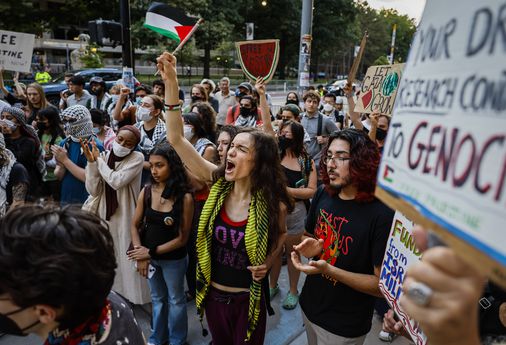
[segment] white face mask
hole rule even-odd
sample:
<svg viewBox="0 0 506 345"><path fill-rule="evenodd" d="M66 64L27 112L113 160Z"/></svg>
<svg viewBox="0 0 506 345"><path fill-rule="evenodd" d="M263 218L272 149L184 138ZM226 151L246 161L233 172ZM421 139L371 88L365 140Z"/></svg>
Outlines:
<svg viewBox="0 0 506 345"><path fill-rule="evenodd" d="M331 112L333 110L333 106L331 104L327 103L326 102L323 106L323 110L326 112Z"/></svg>
<svg viewBox="0 0 506 345"><path fill-rule="evenodd" d="M189 142L194 135L193 131L193 127L186 125L184 127L184 136Z"/></svg>
<svg viewBox="0 0 506 345"><path fill-rule="evenodd" d="M116 156L121 158L126 156L132 152L132 149L127 148L123 146L120 144L115 140L116 141L113 141L112 149L114 153Z"/></svg>
<svg viewBox="0 0 506 345"><path fill-rule="evenodd" d="M150 113L151 113L150 109L139 106L138 105L136 112L136 117L138 121L147 121L151 120L152 117Z"/></svg>

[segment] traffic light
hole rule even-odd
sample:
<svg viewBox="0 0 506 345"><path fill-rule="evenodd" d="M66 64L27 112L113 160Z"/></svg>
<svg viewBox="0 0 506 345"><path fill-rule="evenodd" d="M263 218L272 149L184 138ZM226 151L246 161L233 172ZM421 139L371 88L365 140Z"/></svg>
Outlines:
<svg viewBox="0 0 506 345"><path fill-rule="evenodd" d="M99 20L89 21L88 26L90 34L91 41L101 46L112 46L114 47L122 43L122 24L112 21L97 19Z"/></svg>

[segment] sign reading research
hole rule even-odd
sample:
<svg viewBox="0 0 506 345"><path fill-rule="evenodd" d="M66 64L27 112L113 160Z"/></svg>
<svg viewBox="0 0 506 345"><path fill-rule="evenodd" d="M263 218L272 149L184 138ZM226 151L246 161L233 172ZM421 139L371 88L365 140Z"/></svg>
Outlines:
<svg viewBox="0 0 506 345"><path fill-rule="evenodd" d="M30 71L35 35L31 34L0 30L0 66L6 70L22 72L27 73Z"/></svg>
<svg viewBox="0 0 506 345"><path fill-rule="evenodd" d="M441 229L441 233L456 241L454 247L465 257L502 286L506 286L506 166L506 65L505 0L450 0L444 1L428 0L418 31L414 38L398 90L378 177L378 196L391 205L400 201L407 207L395 207L418 223L427 219ZM466 247L474 251L471 258Z"/></svg>

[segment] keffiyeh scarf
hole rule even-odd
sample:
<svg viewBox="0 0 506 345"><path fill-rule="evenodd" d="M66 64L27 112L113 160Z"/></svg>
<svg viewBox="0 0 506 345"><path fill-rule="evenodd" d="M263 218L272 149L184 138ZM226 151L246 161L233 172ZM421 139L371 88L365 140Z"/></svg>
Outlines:
<svg viewBox="0 0 506 345"><path fill-rule="evenodd" d="M61 114L61 116L64 121L64 128L67 135L70 136L76 140L81 139L86 139L93 135L93 125L90 112L87 108L81 105L75 105L65 109Z"/></svg>
<svg viewBox="0 0 506 345"><path fill-rule="evenodd" d="M220 178L212 187L208 198L201 214L198 228L197 241L197 286L196 301L197 309L201 320L203 319L205 300L208 293L211 281L211 257L213 228L215 223L216 218L223 206L224 201L234 186L234 182L228 182L224 178ZM252 266L260 265L264 263L267 255L268 235L268 210L266 202L262 194L259 192L252 196L247 223L245 231L245 242L247 255ZM248 328L245 341L249 340L255 329L259 319L262 288L262 283L252 280L249 291Z"/></svg>

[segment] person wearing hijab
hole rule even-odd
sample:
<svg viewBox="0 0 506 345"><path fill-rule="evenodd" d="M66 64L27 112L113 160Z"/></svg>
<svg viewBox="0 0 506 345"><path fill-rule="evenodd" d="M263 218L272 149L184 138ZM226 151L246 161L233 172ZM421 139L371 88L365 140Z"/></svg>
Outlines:
<svg viewBox="0 0 506 345"><path fill-rule="evenodd" d="M75 105L64 110L61 115L62 120L66 137L59 145L52 145L51 150L57 163L54 173L57 178L61 180L61 189L60 202L62 205L69 204L83 204L88 197L88 193L85 186L85 168L87 164L87 160L80 145L80 141L88 141L92 138L95 138L92 131L93 125L90 112L87 108L81 105ZM104 150L101 143L96 143L96 147L100 152Z"/></svg>
<svg viewBox="0 0 506 345"><path fill-rule="evenodd" d="M42 182L42 177L45 173L45 163L43 159L43 154L39 139L34 128L27 124L24 112L19 108L7 106L2 109L0 126L5 138L6 148L10 150L16 158L16 160L24 166L28 172L30 180L29 199L32 201L36 199L38 193L35 192Z"/></svg>
<svg viewBox="0 0 506 345"><path fill-rule="evenodd" d="M130 229L136 206L136 201L141 188L141 176L144 158L142 153L134 151L141 139L141 133L135 126L127 125L120 128L110 150L100 153L97 146L98 140L82 141L81 148L87 160L85 171L85 182L86 190L90 195L84 204L82 208L98 215L107 222L114 242L117 267L113 289L135 304L144 304L150 302L150 295L146 280L136 273L126 255L131 240Z"/></svg>
<svg viewBox="0 0 506 345"><path fill-rule="evenodd" d="M4 216L8 209L24 204L30 181L28 173L23 165L16 161L14 154L9 150L6 147L3 134L0 131L0 218Z"/></svg>

